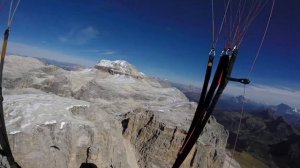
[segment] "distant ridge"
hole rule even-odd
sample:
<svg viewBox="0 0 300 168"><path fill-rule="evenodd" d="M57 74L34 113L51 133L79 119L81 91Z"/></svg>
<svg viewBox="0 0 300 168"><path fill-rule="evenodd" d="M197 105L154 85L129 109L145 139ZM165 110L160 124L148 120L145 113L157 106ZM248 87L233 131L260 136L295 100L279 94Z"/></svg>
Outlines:
<svg viewBox="0 0 300 168"><path fill-rule="evenodd" d="M43 58L33 57L41 61L46 64L50 65L54 65L59 67L65 70L71 71L78 70L85 68L86 67L81 66L77 64L65 62L58 61L45 58Z"/></svg>

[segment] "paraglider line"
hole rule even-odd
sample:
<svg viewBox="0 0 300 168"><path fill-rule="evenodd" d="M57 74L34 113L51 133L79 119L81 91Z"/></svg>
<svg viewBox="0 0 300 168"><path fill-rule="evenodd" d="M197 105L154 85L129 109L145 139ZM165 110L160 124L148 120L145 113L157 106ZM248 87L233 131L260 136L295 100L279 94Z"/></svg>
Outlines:
<svg viewBox="0 0 300 168"><path fill-rule="evenodd" d="M242 105L241 109L239 122L238 126L237 133L235 140L233 149L233 153L230 160L228 168L230 168L232 160L234 157L235 152L238 140L239 135L240 133L242 120L244 113L245 98L246 94L246 85L244 85L243 94L243 98ZM268 20L266 28L263 36L259 47L258 52L257 52L252 64L251 68L248 73L247 78L249 78L249 77L252 72L261 50L263 43L265 39L265 37L267 33L272 16L274 8L275 2L277 0L273 0L273 1L270 14Z"/></svg>
<svg viewBox="0 0 300 168"><path fill-rule="evenodd" d="M229 0L227 3L224 15L222 21L218 34L216 39L213 44L213 48L217 47L216 46L216 42L217 44L220 35L222 31L223 26L226 19L226 17L229 5L231 0Z"/></svg>
<svg viewBox="0 0 300 168"><path fill-rule="evenodd" d="M272 16L274 8L275 2L277 0L273 0L271 11L269 16L266 28L264 32L264 34L261 41L259 48L254 59L251 67L249 72L247 76L248 79L251 74L254 68L256 62L258 58L263 44L268 30L269 26Z"/></svg>
<svg viewBox="0 0 300 168"><path fill-rule="evenodd" d="M11 2L9 13L8 24L8 29L10 27L12 22L17 9L21 0L18 0L18 1L14 9L13 10L12 12L13 0Z"/></svg>

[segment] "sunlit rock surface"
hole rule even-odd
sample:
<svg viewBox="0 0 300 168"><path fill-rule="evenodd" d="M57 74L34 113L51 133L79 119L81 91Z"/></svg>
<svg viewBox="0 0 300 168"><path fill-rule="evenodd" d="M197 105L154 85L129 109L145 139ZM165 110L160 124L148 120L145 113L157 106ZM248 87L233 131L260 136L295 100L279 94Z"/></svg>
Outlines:
<svg viewBox="0 0 300 168"><path fill-rule="evenodd" d="M186 97L177 89L163 86L156 80L149 78L127 62L123 61L101 61L93 68L74 71L67 71L52 65L47 65L33 58L8 55L4 70L4 107L7 130L12 150L17 162L24 168L33 168L37 167L50 168L56 167L61 168L72 167L79 167L83 164L93 164L100 168L130 168L146 167L153 168L160 167L164 168L171 167L182 144L195 110L196 104L188 101ZM214 168L223 166L226 158L225 147L228 136L227 131L212 117L185 162L183 167L198 167L202 168L209 167Z"/></svg>

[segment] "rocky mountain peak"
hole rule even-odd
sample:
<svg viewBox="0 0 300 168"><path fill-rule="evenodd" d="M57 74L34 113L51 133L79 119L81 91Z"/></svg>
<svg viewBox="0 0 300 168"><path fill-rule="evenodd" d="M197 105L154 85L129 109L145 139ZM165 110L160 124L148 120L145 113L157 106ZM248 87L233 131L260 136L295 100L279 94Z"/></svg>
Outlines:
<svg viewBox="0 0 300 168"><path fill-rule="evenodd" d="M284 111L291 110L292 110L292 108L286 104L282 103L278 105L277 106L278 110Z"/></svg>
<svg viewBox="0 0 300 168"><path fill-rule="evenodd" d="M122 60L111 61L109 60L101 60L96 64L99 66L108 67L115 68L119 68L123 70L126 70L129 66L129 68L133 66L127 62L128 61Z"/></svg>
<svg viewBox="0 0 300 168"><path fill-rule="evenodd" d="M275 106L271 106L272 111L273 110L277 113L282 115L286 115L291 114L289 115L294 114L298 114L296 113L295 113L294 109L286 104L282 103L280 104L279 104Z"/></svg>
<svg viewBox="0 0 300 168"><path fill-rule="evenodd" d="M99 70L103 70L108 72L112 74L116 74L127 75L132 76L138 78L143 78L145 75L141 72L138 71L137 68L126 61L124 60L117 60L113 61L107 60L101 60L95 65L94 69L95 68Z"/></svg>

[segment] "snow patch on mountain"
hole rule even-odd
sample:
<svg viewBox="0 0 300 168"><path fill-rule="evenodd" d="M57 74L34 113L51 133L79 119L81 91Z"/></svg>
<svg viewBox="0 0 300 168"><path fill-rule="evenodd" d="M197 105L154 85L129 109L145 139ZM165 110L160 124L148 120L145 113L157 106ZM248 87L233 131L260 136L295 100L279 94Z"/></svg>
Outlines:
<svg viewBox="0 0 300 168"><path fill-rule="evenodd" d="M17 134L22 132L18 130L14 131L12 131L8 134L12 135Z"/></svg>
<svg viewBox="0 0 300 168"><path fill-rule="evenodd" d="M119 66L119 67L125 71L130 65L127 61L121 60L112 61L108 60L102 60L97 64L98 66L109 67L114 68Z"/></svg>
<svg viewBox="0 0 300 168"><path fill-rule="evenodd" d="M63 129L65 124L67 123L65 122L61 122L60 129Z"/></svg>
<svg viewBox="0 0 300 168"><path fill-rule="evenodd" d="M73 105L65 108L67 109L65 110L71 110L73 108L80 108L81 107L86 108L90 106L87 105Z"/></svg>
<svg viewBox="0 0 300 168"><path fill-rule="evenodd" d="M48 125L56 124L58 122L55 120L49 120L51 121L47 121L43 124Z"/></svg>
<svg viewBox="0 0 300 168"><path fill-rule="evenodd" d="M36 125L52 125L57 123L62 119L66 119L63 121L69 120L73 120L73 115L69 112L68 107L81 106L87 106L90 104L84 101L76 100L65 98L50 94L23 94L21 95L6 95L5 98L4 105L7 116L6 124L9 130L16 130L28 132Z"/></svg>
<svg viewBox="0 0 300 168"><path fill-rule="evenodd" d="M144 77L147 76L143 73L138 71L137 68L126 61L122 60L117 60L113 61L107 60L100 60L95 66L96 69L106 70L109 72L115 74L113 73L128 75L136 77Z"/></svg>

